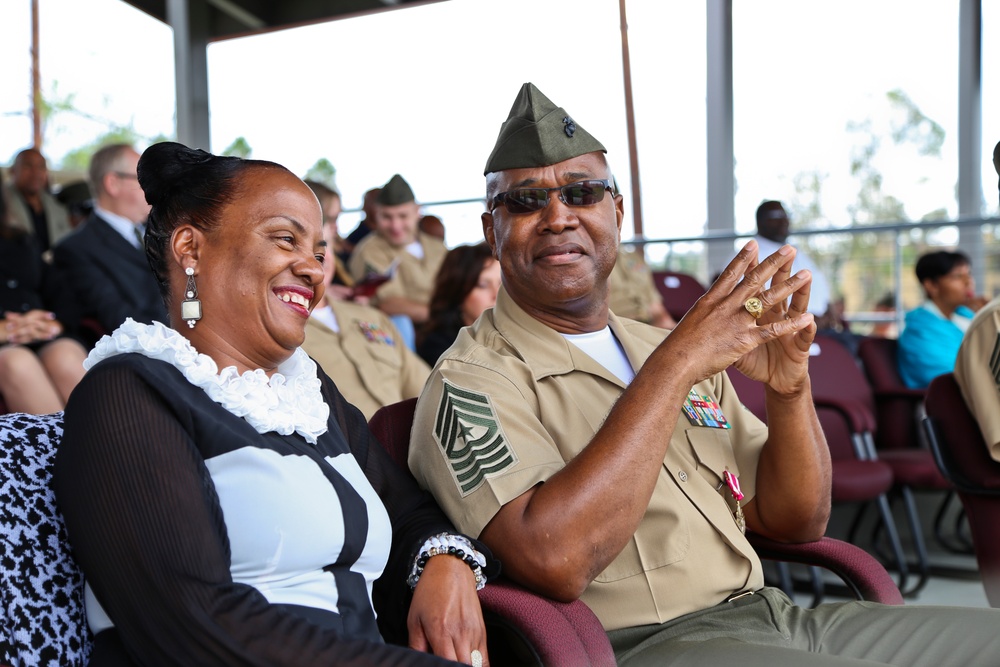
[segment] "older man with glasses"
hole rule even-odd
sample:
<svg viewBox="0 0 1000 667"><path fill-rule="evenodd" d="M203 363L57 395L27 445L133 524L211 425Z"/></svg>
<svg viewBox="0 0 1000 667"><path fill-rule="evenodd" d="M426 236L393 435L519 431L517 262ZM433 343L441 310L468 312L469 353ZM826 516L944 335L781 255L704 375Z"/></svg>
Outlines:
<svg viewBox="0 0 1000 667"><path fill-rule="evenodd" d="M795 254L789 245L758 261L756 242L748 243L672 333L610 313L607 280L615 261L624 209L622 197L612 194L604 146L531 84L524 84L485 167L489 207L483 218L484 234L502 268L503 286L494 309L485 312L440 359L419 398L408 465L463 531L479 536L501 558L507 576L558 601L582 598L602 620L621 665L816 664L993 665L1000 650L996 611L890 607L853 602L802 610L776 589L765 587L760 561L743 533L747 529L783 541L814 541L824 534L830 510L830 456L813 407L808 372L809 349L816 329L808 309L810 273L790 273ZM766 385L769 429L743 408L724 370L730 363Z"/></svg>
<svg viewBox="0 0 1000 667"><path fill-rule="evenodd" d="M166 322L167 314L158 290L157 284L146 257L143 241L144 225L150 209L137 178L138 151L126 144L114 144L100 149L92 157L89 168L89 179L94 198L94 210L89 218L54 247L54 264L62 280L66 280L76 292L81 318L94 322L105 332L112 332L129 317L148 324L155 320Z"/></svg>

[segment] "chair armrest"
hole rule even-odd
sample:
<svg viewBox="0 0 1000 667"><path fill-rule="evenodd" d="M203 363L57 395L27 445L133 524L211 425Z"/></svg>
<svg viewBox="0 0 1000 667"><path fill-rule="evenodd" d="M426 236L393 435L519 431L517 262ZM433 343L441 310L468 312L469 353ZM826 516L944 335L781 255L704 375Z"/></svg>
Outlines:
<svg viewBox="0 0 1000 667"><path fill-rule="evenodd" d="M848 422L851 432L856 434L865 433L873 433L876 429L875 417L869 409L856 400L842 397L831 397L827 396L819 397L814 395L813 399L815 406L830 408L840 413Z"/></svg>
<svg viewBox="0 0 1000 667"><path fill-rule="evenodd" d="M884 389L879 389L873 388L873 394L876 400L897 399L906 399L915 402L923 401L926 395L926 389L914 389L902 388Z"/></svg>
<svg viewBox="0 0 1000 667"><path fill-rule="evenodd" d="M903 598L894 581L882 565L872 555L855 545L832 538L824 537L817 541L797 544L783 543L750 532L746 535L760 557L774 560L818 566L828 570L839 576L860 600L897 605L903 604Z"/></svg>
<svg viewBox="0 0 1000 667"><path fill-rule="evenodd" d="M574 667L585 665L614 667L616 663L613 651L603 626L587 605L580 600L564 603L537 595L503 577L492 581L478 593L488 625L499 624L501 632L505 631L521 639L535 654L535 660L546 667ZM491 643L491 660L494 649Z"/></svg>

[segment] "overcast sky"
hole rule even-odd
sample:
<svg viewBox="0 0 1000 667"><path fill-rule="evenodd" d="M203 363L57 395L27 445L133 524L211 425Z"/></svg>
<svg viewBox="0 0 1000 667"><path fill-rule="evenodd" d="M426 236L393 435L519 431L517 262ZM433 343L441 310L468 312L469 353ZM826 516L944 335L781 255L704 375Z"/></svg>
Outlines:
<svg viewBox="0 0 1000 667"><path fill-rule="evenodd" d="M237 137L246 137L256 157L280 162L301 175L319 158L327 158L338 168L337 183L348 207L360 205L362 192L401 172L422 202L482 196L484 162L521 83L531 81L608 147L609 159L630 204L618 5L615 0L451 0L431 5L214 44L209 49L212 151L221 151ZM886 176L885 190L902 199L912 219L940 207L956 215L958 3L929 0L845 0L825 3L790 0L737 0L734 4L735 128L738 230L753 229L753 211L763 198L793 198L795 174L817 171L823 179L823 209L829 225L849 224L847 207L858 191L848 172L850 149L862 139L846 130L848 123L868 121L886 130L892 119L885 93L900 88L947 132L941 159L930 159L884 143L877 164ZM702 2L627 1L646 237L698 234L705 224L705 10ZM40 0L43 89L47 95L72 96L74 106L93 118L131 124L143 135L173 134L174 90L171 29L119 0ZM0 162L30 143L30 0L0 1L0 55L5 73L0 91ZM1000 0L984 0L984 166L1000 133L999 39ZM61 112L47 131L45 151L53 161L103 131L100 122ZM477 205L435 210L446 222L449 245L481 239ZM996 212L996 179L984 168L987 214ZM341 227L345 234L356 220L348 214Z"/></svg>

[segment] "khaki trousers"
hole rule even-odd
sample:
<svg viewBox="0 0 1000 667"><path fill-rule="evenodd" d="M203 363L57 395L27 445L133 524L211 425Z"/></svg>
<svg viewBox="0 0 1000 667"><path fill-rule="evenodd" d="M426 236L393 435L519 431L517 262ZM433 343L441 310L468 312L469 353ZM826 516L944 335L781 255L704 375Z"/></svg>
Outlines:
<svg viewBox="0 0 1000 667"><path fill-rule="evenodd" d="M666 623L615 630L608 633L620 667L666 666L675 665L689 667L731 665L735 667L781 667L804 664L809 666L896 665L901 667L1000 666L1000 609L918 606L890 606L867 602L829 603L810 610L795 605L777 588L765 588L755 594L675 619Z"/></svg>

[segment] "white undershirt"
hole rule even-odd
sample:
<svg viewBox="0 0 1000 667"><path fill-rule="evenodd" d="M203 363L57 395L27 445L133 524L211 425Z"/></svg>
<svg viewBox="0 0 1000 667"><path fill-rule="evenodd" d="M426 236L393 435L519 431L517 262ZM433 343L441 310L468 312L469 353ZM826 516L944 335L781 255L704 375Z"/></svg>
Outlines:
<svg viewBox="0 0 1000 667"><path fill-rule="evenodd" d="M310 315L333 331L339 333L339 325L335 314L332 308L328 304L323 304L315 307Z"/></svg>
<svg viewBox="0 0 1000 667"><path fill-rule="evenodd" d="M424 259L424 249L419 241L414 241L405 247L406 252L418 259Z"/></svg>
<svg viewBox="0 0 1000 667"><path fill-rule="evenodd" d="M621 344L612 332L609 326L605 326L602 330L583 334L561 334L564 338L603 366L627 385L634 379L635 373Z"/></svg>

